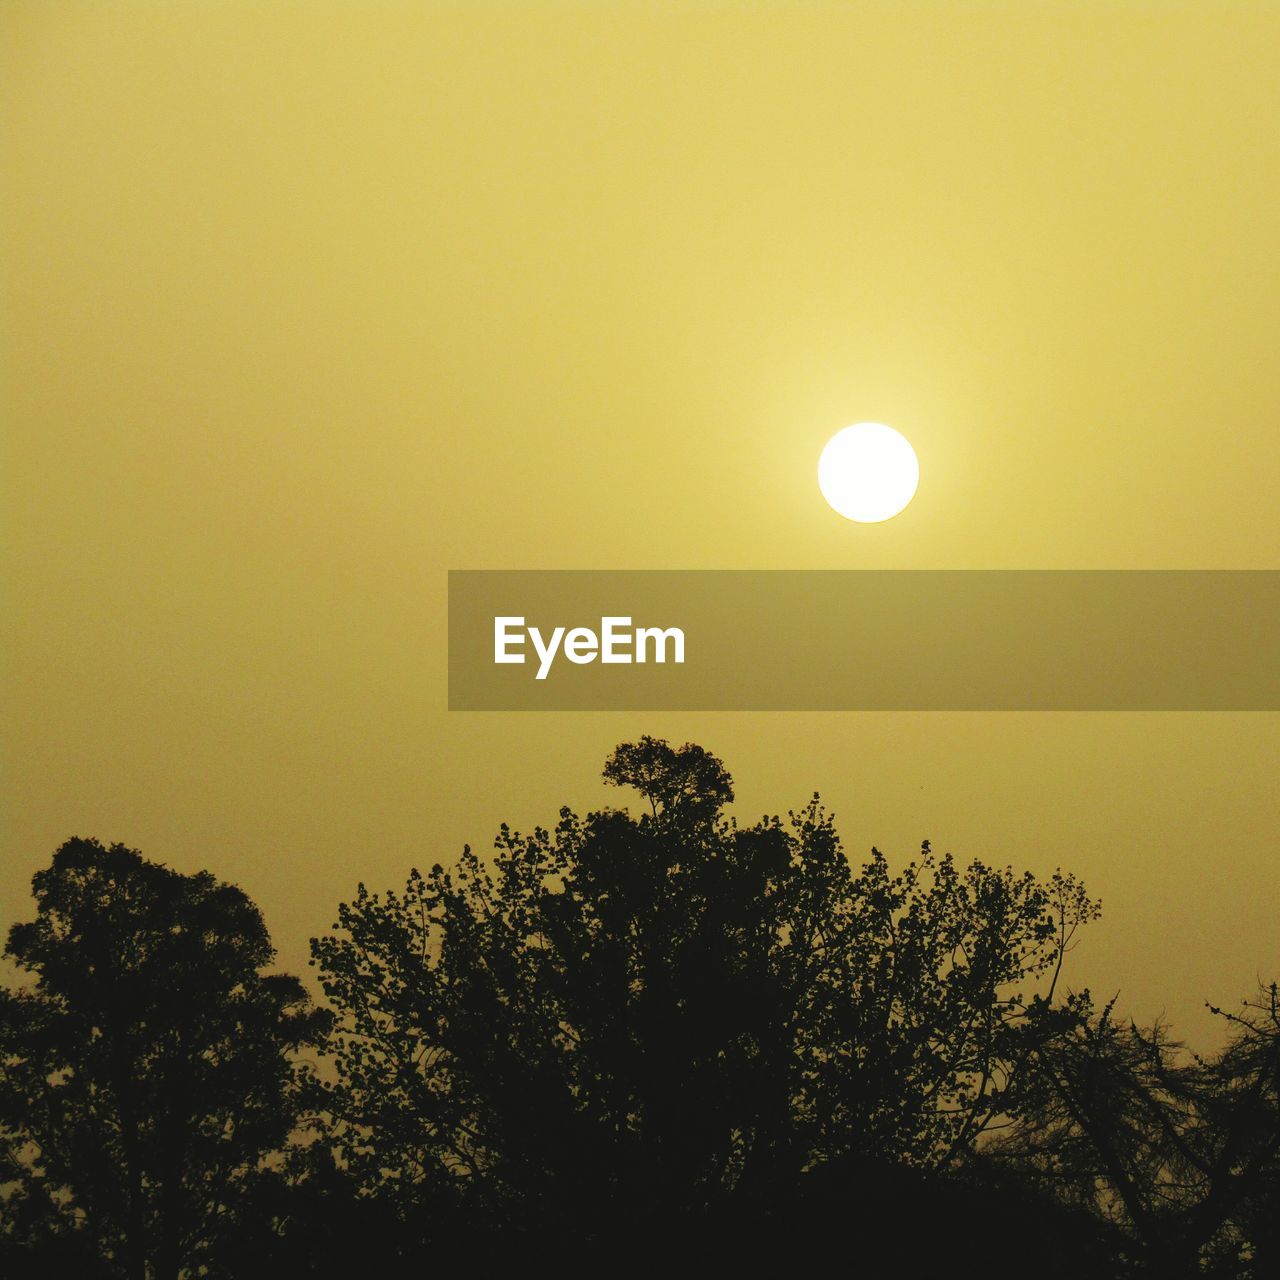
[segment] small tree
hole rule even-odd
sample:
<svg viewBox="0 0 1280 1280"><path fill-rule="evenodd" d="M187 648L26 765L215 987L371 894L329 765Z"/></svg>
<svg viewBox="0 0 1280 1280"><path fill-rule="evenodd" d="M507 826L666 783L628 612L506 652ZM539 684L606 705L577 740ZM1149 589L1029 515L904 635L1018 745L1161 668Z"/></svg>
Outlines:
<svg viewBox="0 0 1280 1280"><path fill-rule="evenodd" d="M819 1165L849 1171L892 1162L937 1169L957 1160L1015 1100L1026 1041L1019 1031L1032 999L1018 984L1051 984L1075 929L1097 910L1071 878L1056 876L1048 883L976 863L964 871L928 850L896 876L878 851L855 873L817 796L799 812L740 828L721 814L734 792L724 765L703 749L647 739L618 747L604 767L607 781L638 788L648 812L561 813L557 828L523 836L502 827L491 864L466 848L455 868L412 873L403 894L360 892L340 908L336 934L313 941L313 958L342 1019L334 1047L338 1079L329 1096L335 1142L366 1190L400 1197L406 1217L424 1202L456 1202L505 1226L524 1224L530 1240L646 1241L686 1233L729 1207L790 1196Z"/></svg>
<svg viewBox="0 0 1280 1280"><path fill-rule="evenodd" d="M1077 999L1055 1017L1046 1017L1034 1040L1035 1101L1029 1098L1018 1123L990 1152L1047 1186L1060 1198L1085 1207L1124 1232L1127 1253L1144 1273L1170 1280L1203 1275L1273 1280L1280 1276L1277 1223L1280 1218L1280 997L1274 984L1235 1013L1214 1009L1230 1026L1229 1043L1217 1054L1204 1056L1187 1051L1160 1023L1147 1029L1115 1019L1110 1004L1097 1013L1087 999Z"/></svg>
<svg viewBox="0 0 1280 1280"><path fill-rule="evenodd" d="M295 1121L290 1053L319 1041L328 1016L313 1009L297 977L262 972L274 954L260 913L242 891L205 873L182 875L119 844L106 848L94 840L71 839L33 879L37 918L11 927L6 953L36 979L30 988L0 991L0 1142L10 1178L6 1215L28 1230L73 1238L106 1274L166 1280L191 1272L232 1217L242 1188L261 1158L281 1145Z"/></svg>

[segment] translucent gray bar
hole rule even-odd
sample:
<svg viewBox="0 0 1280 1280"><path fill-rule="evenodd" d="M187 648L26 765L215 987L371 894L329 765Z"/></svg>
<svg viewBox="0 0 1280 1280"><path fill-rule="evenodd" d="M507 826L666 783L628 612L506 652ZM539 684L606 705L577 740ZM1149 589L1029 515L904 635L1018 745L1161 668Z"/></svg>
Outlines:
<svg viewBox="0 0 1280 1280"><path fill-rule="evenodd" d="M449 577L449 707L459 710L1280 710L1280 571L926 571L451 571ZM658 636L637 634L647 628L683 633L683 661L677 661L673 634L663 636L666 661L658 661ZM497 618L525 620L503 623L505 663L495 661ZM605 631L612 631L611 662L601 661ZM541 660L531 632L535 627L550 661ZM574 627L578 631L568 658L565 643ZM551 654L556 627L565 628ZM642 638L645 662L635 661Z"/></svg>

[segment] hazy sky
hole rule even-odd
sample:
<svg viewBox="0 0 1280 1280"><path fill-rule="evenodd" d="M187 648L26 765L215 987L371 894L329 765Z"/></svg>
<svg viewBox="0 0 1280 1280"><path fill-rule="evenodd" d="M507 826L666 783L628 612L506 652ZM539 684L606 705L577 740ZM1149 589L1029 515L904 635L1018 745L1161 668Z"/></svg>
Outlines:
<svg viewBox="0 0 1280 1280"><path fill-rule="evenodd" d="M1144 1019L1165 1010L1190 1035L1207 1034L1201 1000L1230 1002L1279 969L1280 717L1274 714L467 714L444 710L447 568L1280 568L1280 79L1280 5L1253 3L764 4L74 3L3 1L0 102L3 166L4 827L0 842L0 926L29 915L28 879L72 833L122 841L186 871L208 866L260 902L288 966L361 880L381 889L470 842L487 848L499 821L551 824L559 806L620 799L596 781L610 746L645 732L704 743L736 776L741 817L798 806L817 788L835 809L848 847L908 856L924 837L962 857L1077 871L1105 904L1071 971ZM851 525L828 510L815 485L817 451L835 429L863 418L891 422L916 445L923 477L914 503L885 525Z"/></svg>

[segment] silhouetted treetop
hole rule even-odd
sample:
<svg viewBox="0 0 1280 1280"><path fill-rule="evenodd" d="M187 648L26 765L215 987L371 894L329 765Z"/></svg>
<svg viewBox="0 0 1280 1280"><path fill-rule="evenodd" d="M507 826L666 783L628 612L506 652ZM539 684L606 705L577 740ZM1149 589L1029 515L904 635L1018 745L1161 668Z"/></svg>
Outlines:
<svg viewBox="0 0 1280 1280"><path fill-rule="evenodd" d="M428 1272L494 1276L546 1270L567 1277L849 1273L875 1280L978 1276L985 1280L1280 1280L1280 988L1271 985L1223 1016L1230 1036L1217 1054L1188 1053L1159 1025L1144 1029L1061 984L1064 960L1099 908L1070 874L1041 876L937 854L929 844L896 865L877 849L852 862L817 794L799 810L744 826L724 815L735 794L725 765L703 747L644 737L609 754L604 779L639 791L640 814L609 807L522 834L502 825L489 857L467 848L392 892L359 890L311 952L334 1013L313 1008L296 976L268 972L274 953L260 912L242 891L204 871L186 876L123 846L70 839L34 878L35 918L11 927L6 950L26 983L0 992L0 1274L7 1280L263 1280L297 1276L410 1280ZM313 1071L303 1055L322 1047L328 1069Z"/></svg>
<svg viewBox="0 0 1280 1280"><path fill-rule="evenodd" d="M1128 1257L1143 1273L1173 1280L1210 1275L1280 1277L1280 991L1273 983L1235 1012L1214 1011L1226 1019L1231 1035L1223 1050L1208 1056L1190 1053L1159 1023L1147 1028L1114 1017L1114 1002L1097 1011L1086 996L1072 999L1033 1036L1033 1082L1017 1123L990 1147L989 1158L1013 1165L1025 1182L1048 1187L1060 1201L1081 1206L1120 1229Z"/></svg>
<svg viewBox="0 0 1280 1280"><path fill-rule="evenodd" d="M603 769L603 778L611 784L636 788L649 804L654 818L692 822L712 820L734 797L732 779L719 759L700 746L690 743L674 749L664 741L645 735L638 742L620 744L610 755Z"/></svg>
<svg viewBox="0 0 1280 1280"><path fill-rule="evenodd" d="M11 928L6 953L34 978L32 987L0 992L0 1143L18 1187L5 1206L23 1217L27 1230L79 1240L81 1261L134 1280L171 1280L194 1271L215 1245L261 1156L283 1145L295 1122L292 1052L320 1041L330 1015L314 1008L296 976L261 972L274 954L261 914L242 891L203 872L186 876L121 845L73 838L33 880L37 917Z"/></svg>
<svg viewBox="0 0 1280 1280"><path fill-rule="evenodd" d="M703 748L646 738L617 748L604 767L608 781L637 787L650 809L639 820L617 809L579 816L564 808L555 829L521 835L503 826L490 861L465 848L455 865L412 873L403 893L360 893L340 910L335 934L313 940L313 959L341 1019L333 1045L337 1078L327 1101L344 1162L371 1187L391 1185L410 1216L417 1198L437 1203L462 1185L504 1221L539 1237L598 1239L676 1231L728 1205L778 1193L818 1166L852 1172L880 1162L944 1168L973 1147L992 1120L1017 1105L1032 989L1051 980L1076 928L1097 910L1073 878L1057 874L1045 882L976 862L964 869L928 848L896 875L878 851L856 872L817 797L797 813L743 827L715 820L734 792L725 766Z"/></svg>

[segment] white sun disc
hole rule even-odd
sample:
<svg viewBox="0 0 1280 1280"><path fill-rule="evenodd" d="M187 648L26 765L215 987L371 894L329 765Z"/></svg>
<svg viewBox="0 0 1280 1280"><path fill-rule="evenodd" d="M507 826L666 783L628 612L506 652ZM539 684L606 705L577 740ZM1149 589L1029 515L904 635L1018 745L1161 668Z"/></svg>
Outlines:
<svg viewBox="0 0 1280 1280"><path fill-rule="evenodd" d="M896 430L881 423L863 422L846 427L832 437L822 451L818 465L818 483L824 498L837 513L853 521L868 523L886 520L903 510L915 494L919 479L919 463L911 444Z"/></svg>

